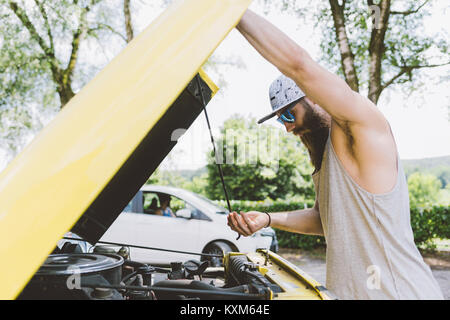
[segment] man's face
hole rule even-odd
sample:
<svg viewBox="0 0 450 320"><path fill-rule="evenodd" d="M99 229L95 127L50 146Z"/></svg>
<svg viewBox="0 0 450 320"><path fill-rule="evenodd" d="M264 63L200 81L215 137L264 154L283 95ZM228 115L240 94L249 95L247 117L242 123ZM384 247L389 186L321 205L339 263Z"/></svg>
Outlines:
<svg viewBox="0 0 450 320"><path fill-rule="evenodd" d="M297 102L290 110L291 114L295 117L295 121L293 123L283 122L287 132L291 132L295 135L300 137L305 134L313 131L320 126L323 120L319 114L315 109L315 107L311 100L304 98L302 98L306 100ZM277 112L278 118L288 107Z"/></svg>

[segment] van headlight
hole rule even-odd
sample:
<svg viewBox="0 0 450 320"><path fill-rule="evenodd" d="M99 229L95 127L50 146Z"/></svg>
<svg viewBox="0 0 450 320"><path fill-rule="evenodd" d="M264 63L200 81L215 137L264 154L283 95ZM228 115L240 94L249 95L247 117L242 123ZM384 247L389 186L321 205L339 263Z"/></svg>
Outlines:
<svg viewBox="0 0 450 320"><path fill-rule="evenodd" d="M265 228L260 230L259 233L260 236L265 237L271 237L272 239L270 247L270 251L275 252L275 253L278 252L279 247L277 238L275 230L269 227L270 228Z"/></svg>

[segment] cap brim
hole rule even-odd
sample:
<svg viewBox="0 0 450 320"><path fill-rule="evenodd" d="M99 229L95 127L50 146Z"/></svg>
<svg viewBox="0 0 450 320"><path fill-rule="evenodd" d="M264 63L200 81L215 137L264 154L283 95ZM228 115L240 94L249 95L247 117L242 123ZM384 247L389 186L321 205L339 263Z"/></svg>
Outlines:
<svg viewBox="0 0 450 320"><path fill-rule="evenodd" d="M276 112L272 113L264 117L257 121L259 122L256 123L260 124L266 121L275 116Z"/></svg>
<svg viewBox="0 0 450 320"><path fill-rule="evenodd" d="M287 104L276 109L271 113L267 115L259 120L258 121L257 123L260 124L266 121L275 116L278 111L281 110L290 104L291 103Z"/></svg>

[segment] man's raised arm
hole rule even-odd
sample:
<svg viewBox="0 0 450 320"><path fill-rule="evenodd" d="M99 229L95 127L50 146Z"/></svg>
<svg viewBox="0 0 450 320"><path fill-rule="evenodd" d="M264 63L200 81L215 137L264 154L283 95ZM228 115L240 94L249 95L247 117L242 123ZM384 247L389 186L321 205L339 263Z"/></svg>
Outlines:
<svg viewBox="0 0 450 320"><path fill-rule="evenodd" d="M343 79L325 69L312 59L307 52L277 28L265 19L251 11L247 10L237 27L242 34L257 51L267 60L275 66L284 74L295 81L308 97L328 112L337 123L344 123L359 124L373 128L386 129L386 122L383 116L372 102L351 89Z"/></svg>

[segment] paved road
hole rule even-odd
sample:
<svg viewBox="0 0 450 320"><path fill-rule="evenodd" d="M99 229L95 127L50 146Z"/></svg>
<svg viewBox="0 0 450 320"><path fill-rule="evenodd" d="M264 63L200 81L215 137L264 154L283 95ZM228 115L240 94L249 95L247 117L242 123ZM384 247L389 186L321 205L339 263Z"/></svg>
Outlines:
<svg viewBox="0 0 450 320"><path fill-rule="evenodd" d="M440 286L443 293L444 297L446 300L450 300L450 269L446 269L438 268L440 269L435 268L431 268L434 276L438 282Z"/></svg>
<svg viewBox="0 0 450 320"><path fill-rule="evenodd" d="M326 267L324 259L312 258L308 256L290 253L281 253L279 254L292 263L299 267L311 276L321 284L325 285L326 281ZM432 267L432 271L434 276L439 284L446 300L450 300L450 268Z"/></svg>

